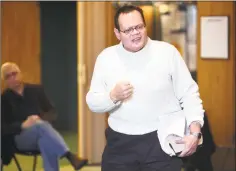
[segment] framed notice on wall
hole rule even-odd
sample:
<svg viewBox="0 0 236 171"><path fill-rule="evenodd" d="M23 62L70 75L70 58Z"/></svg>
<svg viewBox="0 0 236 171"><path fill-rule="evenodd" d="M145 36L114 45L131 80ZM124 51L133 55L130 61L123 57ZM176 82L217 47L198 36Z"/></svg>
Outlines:
<svg viewBox="0 0 236 171"><path fill-rule="evenodd" d="M228 59L229 54L229 21L228 16L202 16L200 21L201 23L200 22L201 31L200 29L201 51L201 58L214 59Z"/></svg>

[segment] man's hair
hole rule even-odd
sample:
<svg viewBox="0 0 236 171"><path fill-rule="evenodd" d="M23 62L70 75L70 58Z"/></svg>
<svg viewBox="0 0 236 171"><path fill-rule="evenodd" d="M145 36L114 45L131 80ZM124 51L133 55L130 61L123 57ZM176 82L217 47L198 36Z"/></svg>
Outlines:
<svg viewBox="0 0 236 171"><path fill-rule="evenodd" d="M6 63L2 64L1 69L1 78L4 79L6 73L9 69L13 68L18 72L20 72L19 66L15 63L13 62L4 62Z"/></svg>
<svg viewBox="0 0 236 171"><path fill-rule="evenodd" d="M136 10L137 11L139 12L145 25L146 25L145 19L144 16L143 11L140 7L132 5L127 5L127 4L119 8L116 12L115 17L114 15L114 20L115 28L119 30L120 32L120 28L118 20L120 15L123 14L127 14L131 12Z"/></svg>

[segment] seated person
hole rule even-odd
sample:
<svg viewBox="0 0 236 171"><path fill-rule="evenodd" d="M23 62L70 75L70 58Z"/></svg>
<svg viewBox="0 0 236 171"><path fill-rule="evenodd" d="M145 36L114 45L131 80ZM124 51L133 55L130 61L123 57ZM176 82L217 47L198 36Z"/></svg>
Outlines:
<svg viewBox="0 0 236 171"><path fill-rule="evenodd" d="M1 156L3 164L9 164L14 151L15 147L22 151L34 151L39 150L43 159L43 163L45 171L59 171L58 159L61 158L66 157L74 168L76 171L87 164L87 160L78 158L77 156L70 151L60 134L54 129L50 123L56 118L56 114L55 109L49 101L45 94L42 86L24 83L22 80L22 75L18 66L14 63L7 62L1 66L1 75L6 84L6 88L1 96L1 125L2 147L3 150Z"/></svg>

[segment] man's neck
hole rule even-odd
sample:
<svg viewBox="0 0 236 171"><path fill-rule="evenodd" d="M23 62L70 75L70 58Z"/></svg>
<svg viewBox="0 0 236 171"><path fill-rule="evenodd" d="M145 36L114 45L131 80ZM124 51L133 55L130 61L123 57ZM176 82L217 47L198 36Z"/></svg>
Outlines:
<svg viewBox="0 0 236 171"><path fill-rule="evenodd" d="M18 94L22 96L23 96L24 85L25 84L21 83L20 84L13 88L12 90Z"/></svg>

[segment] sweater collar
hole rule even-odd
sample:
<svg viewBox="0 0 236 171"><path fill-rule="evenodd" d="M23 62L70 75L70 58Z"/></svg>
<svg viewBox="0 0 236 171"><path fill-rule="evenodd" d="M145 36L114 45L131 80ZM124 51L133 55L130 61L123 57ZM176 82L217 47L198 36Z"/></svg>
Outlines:
<svg viewBox="0 0 236 171"><path fill-rule="evenodd" d="M151 43L151 40L148 36L147 41L147 42L144 47L140 50L136 52L131 52L125 49L123 46L122 42L119 43L119 49L122 54L128 56L132 56L136 55L134 56L139 55L146 54L146 53L149 48Z"/></svg>

